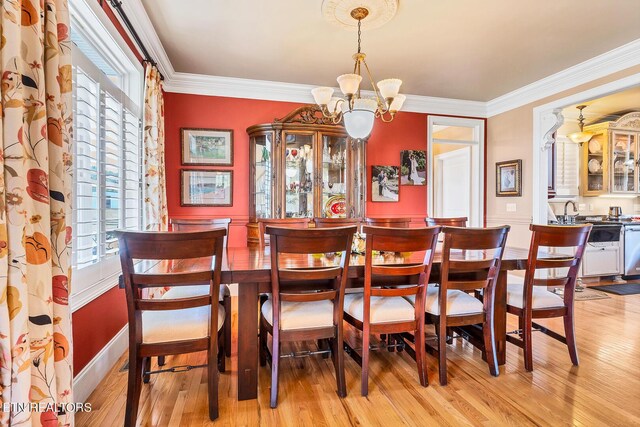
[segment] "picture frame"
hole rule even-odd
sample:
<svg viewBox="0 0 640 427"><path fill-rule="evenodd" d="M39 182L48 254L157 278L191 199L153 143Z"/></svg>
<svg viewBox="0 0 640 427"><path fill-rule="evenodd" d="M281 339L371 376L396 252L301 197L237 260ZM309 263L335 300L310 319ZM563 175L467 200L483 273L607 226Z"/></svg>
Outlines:
<svg viewBox="0 0 640 427"><path fill-rule="evenodd" d="M181 206L204 207L229 207L233 206L233 171L229 170L182 169L180 172L180 196Z"/></svg>
<svg viewBox="0 0 640 427"><path fill-rule="evenodd" d="M423 150L402 150L400 157L400 173L401 171L400 184L403 186L427 186L427 181L426 175L427 173L427 152Z"/></svg>
<svg viewBox="0 0 640 427"><path fill-rule="evenodd" d="M400 168L397 166L385 166L378 165L372 166L371 187L372 196L371 199L374 202L398 202L399 198Z"/></svg>
<svg viewBox="0 0 640 427"><path fill-rule="evenodd" d="M496 164L496 197L518 197L522 196L522 159L514 160L498 162Z"/></svg>
<svg viewBox="0 0 640 427"><path fill-rule="evenodd" d="M233 129L183 128L181 128L181 165L200 165L233 166Z"/></svg>

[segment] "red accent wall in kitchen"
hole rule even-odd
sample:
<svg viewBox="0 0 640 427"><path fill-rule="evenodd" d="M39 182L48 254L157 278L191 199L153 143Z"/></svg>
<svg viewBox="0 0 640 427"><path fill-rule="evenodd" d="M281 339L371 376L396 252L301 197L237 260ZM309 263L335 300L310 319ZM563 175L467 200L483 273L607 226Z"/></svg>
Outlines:
<svg viewBox="0 0 640 427"><path fill-rule="evenodd" d="M251 125L270 122L285 115L302 104L282 102L170 93L165 93L165 121L167 196L170 217L202 217L206 216L229 217L233 219L229 239L229 246L242 246L246 244L246 227L249 211L249 146L249 139L245 129ZM181 127L227 129L234 129L234 163L232 167L220 168L233 170L233 206L217 208L180 206L180 171L181 167L180 144L180 131ZM371 165L400 165L400 151L404 149L426 149L427 121L426 114L410 113L399 113L393 122L385 124L377 121L367 147L367 175L371 178ZM367 202L367 216L426 217L427 199L427 187L401 186L399 203Z"/></svg>

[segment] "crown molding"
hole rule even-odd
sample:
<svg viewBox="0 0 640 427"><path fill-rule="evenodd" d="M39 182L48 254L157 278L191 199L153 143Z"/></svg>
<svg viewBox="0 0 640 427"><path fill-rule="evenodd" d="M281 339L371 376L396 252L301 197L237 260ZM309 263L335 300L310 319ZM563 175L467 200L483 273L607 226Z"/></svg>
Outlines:
<svg viewBox="0 0 640 427"><path fill-rule="evenodd" d="M486 112L488 118L553 95L572 88L640 64L640 38L631 42L549 76L486 102Z"/></svg>
<svg viewBox="0 0 640 427"><path fill-rule="evenodd" d="M311 85L289 83L195 74L176 72L170 78L166 79L163 87L166 92L264 100L304 103L314 103L311 91L315 86ZM408 94L402 111L410 112L485 117L485 103L483 102L421 96ZM363 91L363 96L373 96L373 92Z"/></svg>

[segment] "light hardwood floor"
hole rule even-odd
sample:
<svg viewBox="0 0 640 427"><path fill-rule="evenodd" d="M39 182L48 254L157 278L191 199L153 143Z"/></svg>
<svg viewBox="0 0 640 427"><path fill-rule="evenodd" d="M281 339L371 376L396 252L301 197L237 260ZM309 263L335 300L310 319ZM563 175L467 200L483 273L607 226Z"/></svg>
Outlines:
<svg viewBox="0 0 640 427"><path fill-rule="evenodd" d="M217 425L221 426L292 425L336 426L459 425L546 425L621 426L640 425L640 295L624 296L611 295L610 299L576 302L580 367L572 367L566 347L543 334L534 334L534 373L525 373L521 350L509 344L506 364L497 378L491 377L479 351L460 339L448 347L449 386L439 386L437 378L437 359L428 355L429 385L426 389L419 386L414 361L405 353L374 352L371 357L369 397L360 396L360 368L351 358L346 358L348 396L342 400L337 396L333 367L330 361L317 356L300 359L287 359L282 361L278 409L269 408L270 370L266 367L260 370L258 400L236 401L236 379L229 370L236 371L235 358L227 359L227 372L220 377L220 418L212 423L207 417L206 369L196 369L186 373L153 375L150 384L143 386L138 422L142 426L186 426ZM89 398L94 411L76 415L77 426L122 426L126 396L127 376L122 367L127 362L125 354ZM167 358L167 364L204 364L204 353ZM561 322L553 321L545 323L561 332ZM359 339L351 333L351 342Z"/></svg>

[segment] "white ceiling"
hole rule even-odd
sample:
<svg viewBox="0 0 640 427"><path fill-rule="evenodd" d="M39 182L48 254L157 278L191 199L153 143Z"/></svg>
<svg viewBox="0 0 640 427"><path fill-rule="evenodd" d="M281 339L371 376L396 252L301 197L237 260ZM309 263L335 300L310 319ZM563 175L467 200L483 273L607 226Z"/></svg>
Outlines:
<svg viewBox="0 0 640 427"><path fill-rule="evenodd" d="M383 27L363 33L363 48L375 78L398 77L404 80L402 92L411 94L482 101L487 101L622 45L640 38L640 6L638 0L595 1L561 0L524 1L502 0L400 0L397 16ZM336 86L335 76L352 70L351 57L356 48L356 34L327 23L321 15L321 0L284 0L270 1L248 0L192 0L188 2L171 0L141 0L176 71L210 75L320 85Z"/></svg>

